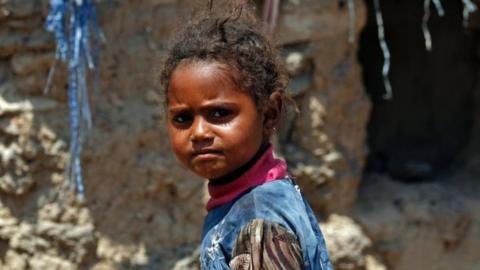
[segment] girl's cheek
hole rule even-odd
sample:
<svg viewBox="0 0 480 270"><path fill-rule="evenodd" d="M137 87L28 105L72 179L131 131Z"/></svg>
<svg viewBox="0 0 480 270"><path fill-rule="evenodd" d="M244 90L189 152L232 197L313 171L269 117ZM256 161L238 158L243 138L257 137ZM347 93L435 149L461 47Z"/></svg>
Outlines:
<svg viewBox="0 0 480 270"><path fill-rule="evenodd" d="M188 155L184 149L183 150L182 145L177 143L178 144L172 144L172 149L178 161L179 161L183 164L188 167Z"/></svg>
<svg viewBox="0 0 480 270"><path fill-rule="evenodd" d="M169 139L171 147L173 151L178 158L180 158L181 152L181 147L187 142L182 142L181 140L181 136L179 136L179 132L174 129L175 128L169 128L168 132L169 134Z"/></svg>

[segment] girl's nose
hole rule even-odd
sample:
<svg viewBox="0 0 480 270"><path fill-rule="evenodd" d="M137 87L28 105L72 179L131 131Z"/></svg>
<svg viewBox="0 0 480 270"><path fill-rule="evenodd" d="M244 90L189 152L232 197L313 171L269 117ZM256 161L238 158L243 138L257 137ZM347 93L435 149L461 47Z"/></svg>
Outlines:
<svg viewBox="0 0 480 270"><path fill-rule="evenodd" d="M201 117L198 117L194 122L192 126L191 135L190 139L193 141L199 141L208 140L213 138L213 135L210 129L207 121Z"/></svg>

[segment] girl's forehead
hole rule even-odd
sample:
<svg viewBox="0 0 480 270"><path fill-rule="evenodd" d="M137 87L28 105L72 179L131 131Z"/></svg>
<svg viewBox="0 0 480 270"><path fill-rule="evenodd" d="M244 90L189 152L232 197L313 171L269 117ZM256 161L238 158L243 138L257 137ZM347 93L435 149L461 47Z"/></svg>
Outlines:
<svg viewBox="0 0 480 270"><path fill-rule="evenodd" d="M236 72L233 68L223 63L200 61L202 62L195 62L179 65L175 70L172 75L170 83L169 92L172 90L178 90L185 87L207 88L214 87L238 89L240 88L235 81L236 76Z"/></svg>
<svg viewBox="0 0 480 270"><path fill-rule="evenodd" d="M212 60L185 59L179 64L175 70L172 75L173 75L179 71L193 73L201 77L208 77L209 79L214 78L218 80L224 80L230 83L234 83L236 78L238 77L238 71L232 66L228 64Z"/></svg>
<svg viewBox="0 0 480 270"><path fill-rule="evenodd" d="M184 101L203 100L208 100L222 98L231 98L248 95L249 96L247 91L242 91L234 81L227 65L219 63L202 61L182 64L176 68L172 75L169 89L167 94L169 102L183 103Z"/></svg>

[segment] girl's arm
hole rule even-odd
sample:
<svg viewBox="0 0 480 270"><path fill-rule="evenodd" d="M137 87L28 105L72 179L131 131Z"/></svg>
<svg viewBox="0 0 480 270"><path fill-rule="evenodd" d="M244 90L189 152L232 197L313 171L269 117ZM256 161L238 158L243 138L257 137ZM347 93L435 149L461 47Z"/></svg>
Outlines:
<svg viewBox="0 0 480 270"><path fill-rule="evenodd" d="M288 231L282 226L259 219L255 219L244 227L243 227L238 236L234 247L232 259L229 264L232 270L266 270L281 269L298 270L303 269L303 260L301 248L296 236L292 233Z"/></svg>

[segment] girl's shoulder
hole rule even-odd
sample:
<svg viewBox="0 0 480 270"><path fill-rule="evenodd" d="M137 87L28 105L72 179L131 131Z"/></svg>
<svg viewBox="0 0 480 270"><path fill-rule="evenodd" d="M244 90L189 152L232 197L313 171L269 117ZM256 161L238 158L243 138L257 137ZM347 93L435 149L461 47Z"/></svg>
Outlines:
<svg viewBox="0 0 480 270"><path fill-rule="evenodd" d="M239 197L228 205L212 210L207 217L206 224L211 220L215 223L221 220L230 227L241 227L255 219L259 219L264 220L281 225L290 230L294 231L292 224L299 222L303 222L310 223L310 209L306 203L298 187L290 177L286 177L285 179L281 179L262 184L253 188Z"/></svg>
<svg viewBox="0 0 480 270"><path fill-rule="evenodd" d="M299 189L291 178L287 178L266 183L255 187L227 206L214 209L209 213L210 219L207 217L202 246L202 263L213 262L212 258L220 258L228 263L232 259L230 266L233 270L235 265L243 265L255 261L256 254L243 255L245 250L251 250L258 247L267 248L276 248L269 250L280 255L290 254L294 256L287 260L291 266L296 265L303 265L305 269L332 269L325 266L329 265L324 241L313 212L303 197ZM262 262L270 264L274 262L267 261ZM278 269L274 267L264 269Z"/></svg>
<svg viewBox="0 0 480 270"><path fill-rule="evenodd" d="M249 213L255 216L258 215L262 215L262 210L267 209L271 212L279 211L280 212L298 210L305 208L305 202L299 188L290 177L273 181L255 187L236 200L231 209L232 212L239 211Z"/></svg>

